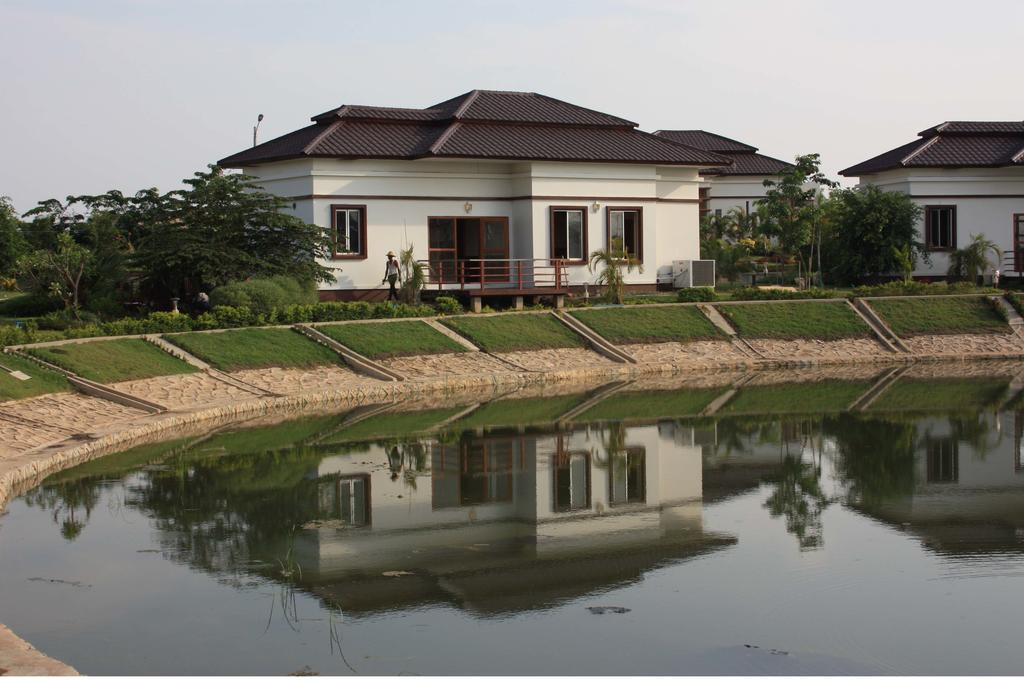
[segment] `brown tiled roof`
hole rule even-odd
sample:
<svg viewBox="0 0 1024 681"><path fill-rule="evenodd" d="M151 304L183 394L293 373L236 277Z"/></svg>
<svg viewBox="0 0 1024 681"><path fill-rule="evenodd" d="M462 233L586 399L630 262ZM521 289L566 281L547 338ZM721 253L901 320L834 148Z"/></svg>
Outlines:
<svg viewBox="0 0 1024 681"><path fill-rule="evenodd" d="M700 130L658 130L654 134L676 142L707 151L722 153L727 152L756 152L757 148L730 138Z"/></svg>
<svg viewBox="0 0 1024 681"><path fill-rule="evenodd" d="M725 155L732 159L733 163L728 166L708 169L701 172L705 175L735 176L750 175L754 176L769 175L777 175L794 167L791 163L757 153L726 153Z"/></svg>
<svg viewBox="0 0 1024 681"><path fill-rule="evenodd" d="M794 166L787 162L757 153L757 148L730 138L700 130L658 130L654 135L699 149L724 155L732 160L732 164L703 171L704 175L734 176L751 175L776 175Z"/></svg>
<svg viewBox="0 0 1024 681"><path fill-rule="evenodd" d="M897 168L944 168L1024 166L1024 122L949 121L920 132L919 139L840 171L843 176L858 176Z"/></svg>
<svg viewBox="0 0 1024 681"><path fill-rule="evenodd" d="M711 161L715 163L727 163L724 159L712 157L706 152L675 144L668 144L653 135L630 128L612 129L593 127L533 126L486 124L460 124L433 150L436 156L573 161L598 161L613 160L624 162L690 165L701 165Z"/></svg>
<svg viewBox="0 0 1024 681"><path fill-rule="evenodd" d="M476 90L424 109L346 105L313 117L315 124L220 160L222 166L235 167L293 158L310 157L413 159L433 157L628 163L647 163L663 165L722 166L730 164L728 157L639 131L635 123L538 94Z"/></svg>

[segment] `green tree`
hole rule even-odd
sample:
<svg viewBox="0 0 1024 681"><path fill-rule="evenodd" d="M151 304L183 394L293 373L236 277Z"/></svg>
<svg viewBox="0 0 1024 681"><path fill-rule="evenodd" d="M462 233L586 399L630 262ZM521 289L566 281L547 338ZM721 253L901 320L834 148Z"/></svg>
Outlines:
<svg viewBox="0 0 1024 681"><path fill-rule="evenodd" d="M998 245L981 234L971 235L971 240L964 248L954 251L950 256L950 263L948 271L948 276L953 279L962 279L975 283L992 264L988 257L991 253L994 257L994 262L998 264L1002 255Z"/></svg>
<svg viewBox="0 0 1024 681"><path fill-rule="evenodd" d="M28 245L22 234L22 224L9 197L0 196L0 278L11 277L15 272L16 261L28 250Z"/></svg>
<svg viewBox="0 0 1024 681"><path fill-rule="evenodd" d="M628 273L635 270L643 273L643 266L637 259L625 252L621 245L613 241L610 249L600 249L591 253L588 264L588 268L591 273L597 272L595 283L606 288L606 298L610 301L622 305L624 301L624 292L625 286L623 269Z"/></svg>
<svg viewBox="0 0 1024 681"><path fill-rule="evenodd" d="M57 236L56 247L52 250L39 249L18 259L17 269L19 273L30 281L36 291L47 292L60 298L67 309L79 318L80 304L83 278L87 268L93 260L93 254L86 248L76 243L69 233L62 233Z"/></svg>
<svg viewBox="0 0 1024 681"><path fill-rule="evenodd" d="M819 253L825 219L824 203L821 193L821 188L831 188L838 185L820 172L820 158L818 154L810 154L797 157L793 167L780 174L778 180L765 180L766 195L758 204L757 215L759 227L763 235L774 239L783 252L799 261L808 281L812 280L815 250Z"/></svg>
<svg viewBox="0 0 1024 681"><path fill-rule="evenodd" d="M756 212L749 212L743 208L735 207L724 216L727 221L727 230L726 234L731 241L738 241L742 239L753 239L758 236L758 228L759 224Z"/></svg>
<svg viewBox="0 0 1024 681"><path fill-rule="evenodd" d="M304 284L333 280L332 270L317 262L329 256L331 241L323 229L282 211L290 202L264 191L245 176L225 173L213 165L208 172L197 172L193 178L185 181L188 189L170 192L157 199L147 196L146 201L154 204L146 209L153 222L139 237L132 261L140 270L144 287L152 300L181 297L225 283L255 277L289 276Z"/></svg>
<svg viewBox="0 0 1024 681"><path fill-rule="evenodd" d="M927 256L917 238L916 225L922 214L922 209L905 194L898 192L889 192L870 186L832 191L828 206L830 227L827 241L831 276L841 284L855 284L900 272L906 277L913 270L919 257Z"/></svg>
<svg viewBox="0 0 1024 681"><path fill-rule="evenodd" d="M722 239L729 233L730 221L727 215L718 215L709 212L700 218L699 229L699 233L701 242L710 242Z"/></svg>

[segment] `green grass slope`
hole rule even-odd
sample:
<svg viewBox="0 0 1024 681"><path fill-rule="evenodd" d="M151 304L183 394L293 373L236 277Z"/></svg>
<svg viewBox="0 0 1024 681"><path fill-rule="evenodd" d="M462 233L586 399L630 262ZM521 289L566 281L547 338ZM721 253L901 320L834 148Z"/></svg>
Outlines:
<svg viewBox="0 0 1024 681"><path fill-rule="evenodd" d="M161 350L149 342L135 338L127 338L28 349L32 354L87 379L102 383L110 383L194 372L195 368Z"/></svg>
<svg viewBox="0 0 1024 681"><path fill-rule="evenodd" d="M498 316L480 317L455 317L442 320L442 323L467 338L483 350L491 352L506 352L580 347L584 345L581 338L561 322L549 315L527 314L511 314Z"/></svg>
<svg viewBox="0 0 1024 681"><path fill-rule="evenodd" d="M291 329L275 329L252 328L213 333L193 333L173 334L165 336L167 340L223 371L233 371L274 367L285 368L307 368L342 363L341 358L334 352Z"/></svg>
<svg viewBox="0 0 1024 681"><path fill-rule="evenodd" d="M439 354L464 352L466 348L424 322L418 321L409 321L328 325L316 326L317 330L353 350L367 357L375 359L401 356Z"/></svg>
<svg viewBox="0 0 1024 681"><path fill-rule="evenodd" d="M734 327L741 336L749 338L778 339L809 339L832 340L854 337L864 337L870 335L870 330L860 317L843 301L831 302L794 302L721 305L716 308Z"/></svg>
<svg viewBox="0 0 1024 681"><path fill-rule="evenodd" d="M622 308L609 308L572 311L571 315L611 342L620 344L675 341L684 342L722 338L726 337L694 306L648 307L633 306Z"/></svg>

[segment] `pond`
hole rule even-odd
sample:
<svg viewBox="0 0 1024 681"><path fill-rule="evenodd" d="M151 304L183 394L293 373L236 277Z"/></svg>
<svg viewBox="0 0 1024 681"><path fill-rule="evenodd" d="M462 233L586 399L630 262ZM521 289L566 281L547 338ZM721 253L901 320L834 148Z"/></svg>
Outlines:
<svg viewBox="0 0 1024 681"><path fill-rule="evenodd" d="M1020 635L1024 607L1024 413L1019 384L1001 366L975 376L879 369L849 377L754 374L724 381L612 384L577 393L548 389L475 401L371 406L258 427L238 427L141 447L60 472L10 503L0 521L0 621L45 652L90 675L318 674L1017 674L1024 666Z"/></svg>

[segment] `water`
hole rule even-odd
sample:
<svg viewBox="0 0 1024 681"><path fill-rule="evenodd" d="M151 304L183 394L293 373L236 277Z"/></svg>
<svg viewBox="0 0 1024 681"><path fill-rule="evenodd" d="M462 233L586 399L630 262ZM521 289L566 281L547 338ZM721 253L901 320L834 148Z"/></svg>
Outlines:
<svg viewBox="0 0 1024 681"><path fill-rule="evenodd" d="M664 384L604 386L581 394L514 395L482 404L466 401L408 412L373 408L150 445L64 471L11 503L0 521L0 620L39 648L89 674L667 674L1018 674L1024 667L1020 636L1024 619L1024 410L1002 364L985 377L900 378L870 399L887 375L775 384L762 374L738 388Z"/></svg>

